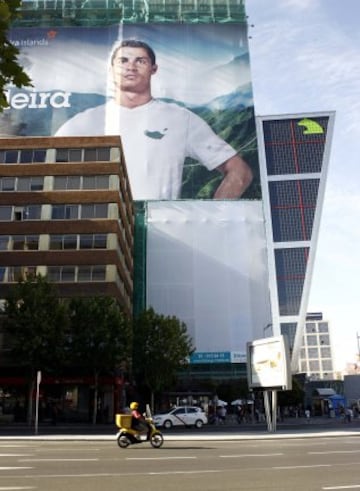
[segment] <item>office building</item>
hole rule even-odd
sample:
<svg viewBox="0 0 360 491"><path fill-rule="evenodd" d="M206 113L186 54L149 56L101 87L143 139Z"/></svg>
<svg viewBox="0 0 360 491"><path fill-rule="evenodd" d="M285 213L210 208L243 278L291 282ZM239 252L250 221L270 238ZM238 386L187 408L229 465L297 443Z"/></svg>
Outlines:
<svg viewBox="0 0 360 491"><path fill-rule="evenodd" d="M323 319L322 313L308 313L306 319L305 330L303 334L303 341L299 358L298 372L307 374L308 380L335 380L332 343L329 322Z"/></svg>
<svg viewBox="0 0 360 491"><path fill-rule="evenodd" d="M135 213L134 276L134 313L152 305L159 313L177 316L185 322L197 348L190 361L188 384L195 380L214 379L218 381L237 379L246 375L246 341L272 335L287 334L292 342L293 370L297 371L320 220L334 117L333 112L255 117L251 79L245 2L241 0L171 1L144 0L134 1L23 1L22 13L11 32L11 38L31 67L30 72L36 79L32 90L9 87L7 94L10 108L0 120L0 130L12 135L41 136L53 135L75 115L105 103L113 97L108 60L114 44L123 38L142 38L155 48L159 69L153 79L154 98L189 109L199 116L247 162L251 169L254 180L239 199L212 199L222 177L214 164L211 170L198 161L194 152L185 161L181 178L181 191L177 199L150 199L133 193ZM151 122L145 132L151 146L164 141L167 129ZM150 164L143 175L144 183L153 178ZM107 134L108 128L95 122L99 136ZM127 136L119 131L125 145ZM148 163L146 154L139 161ZM44 68L51 65L51 75Z"/></svg>

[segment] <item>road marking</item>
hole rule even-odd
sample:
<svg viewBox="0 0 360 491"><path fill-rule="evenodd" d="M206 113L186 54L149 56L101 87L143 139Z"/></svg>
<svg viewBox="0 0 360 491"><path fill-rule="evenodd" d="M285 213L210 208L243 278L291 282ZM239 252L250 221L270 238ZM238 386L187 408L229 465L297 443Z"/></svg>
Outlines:
<svg viewBox="0 0 360 491"><path fill-rule="evenodd" d="M321 489L326 490L333 490L350 489L358 489L360 488L360 484L356 485L346 485L340 486L324 487Z"/></svg>
<svg viewBox="0 0 360 491"><path fill-rule="evenodd" d="M288 466L275 466L271 468L277 470L294 469L313 468L324 467L332 467L332 464L321 464L317 465L306 465Z"/></svg>
<svg viewBox="0 0 360 491"><path fill-rule="evenodd" d="M19 462L70 462L82 462L95 461L99 461L99 459L97 458L87 458L89 459L83 458L34 458L30 458L28 459L19 459Z"/></svg>
<svg viewBox="0 0 360 491"><path fill-rule="evenodd" d="M10 466L5 466L7 467L2 466L1 468L0 466L0 471L3 470L18 470L33 469L33 467L26 467Z"/></svg>
<svg viewBox="0 0 360 491"><path fill-rule="evenodd" d="M126 460L165 460L192 459L197 459L197 457L195 456L177 456L179 457L174 456L172 457L127 457Z"/></svg>
<svg viewBox="0 0 360 491"><path fill-rule="evenodd" d="M0 457L28 457L34 454L7 454L3 453L5 454L0 454Z"/></svg>
<svg viewBox="0 0 360 491"><path fill-rule="evenodd" d="M360 450L329 450L326 452L308 452L308 455L328 455L333 453L337 454L338 453L360 453Z"/></svg>
<svg viewBox="0 0 360 491"><path fill-rule="evenodd" d="M36 489L35 487L31 486L7 486L3 487L0 487L0 491L6 491L27 490Z"/></svg>
<svg viewBox="0 0 360 491"><path fill-rule="evenodd" d="M223 471L213 470L199 470L197 471L173 471L165 472L167 471L161 472L149 472L148 475L179 475L187 474L185 475L195 474L214 473L222 472Z"/></svg>
<svg viewBox="0 0 360 491"><path fill-rule="evenodd" d="M225 455L221 455L218 457L223 458L240 458L245 457L243 458L250 457L267 457L278 456L282 456L285 454L283 453L271 453L269 454L251 454Z"/></svg>

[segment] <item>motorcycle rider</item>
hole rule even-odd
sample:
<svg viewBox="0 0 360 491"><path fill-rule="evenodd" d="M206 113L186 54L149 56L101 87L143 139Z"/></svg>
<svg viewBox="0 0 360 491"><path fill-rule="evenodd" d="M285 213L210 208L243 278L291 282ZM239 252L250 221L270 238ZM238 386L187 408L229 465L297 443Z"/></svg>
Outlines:
<svg viewBox="0 0 360 491"><path fill-rule="evenodd" d="M134 401L135 402L131 402L130 406L132 418L132 421L131 426L134 430L139 431L139 433L146 431L147 431L147 439L148 441L150 437L151 427L147 422L143 415L142 415L138 409L139 407L139 403Z"/></svg>

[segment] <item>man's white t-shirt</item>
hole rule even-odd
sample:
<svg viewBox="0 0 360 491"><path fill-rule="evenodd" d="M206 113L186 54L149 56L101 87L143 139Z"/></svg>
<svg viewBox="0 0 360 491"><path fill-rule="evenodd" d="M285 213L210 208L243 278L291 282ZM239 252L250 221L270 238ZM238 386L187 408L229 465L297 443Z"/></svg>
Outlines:
<svg viewBox="0 0 360 491"><path fill-rule="evenodd" d="M148 103L131 109L117 105L114 101L110 101L104 105L89 109L75 116L67 122L57 131L56 136L83 136L120 135L124 151L126 165L134 200L169 199L177 199L180 195L184 161L186 157L191 157L199 162L209 170L214 169L236 154L235 150L228 144L215 134L205 121L191 111L176 104L153 99Z"/></svg>

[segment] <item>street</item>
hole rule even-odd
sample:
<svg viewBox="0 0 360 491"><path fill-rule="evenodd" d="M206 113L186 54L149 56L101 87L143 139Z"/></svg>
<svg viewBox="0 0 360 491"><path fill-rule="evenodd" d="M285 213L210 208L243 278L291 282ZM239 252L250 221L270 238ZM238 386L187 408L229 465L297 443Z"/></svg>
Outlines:
<svg viewBox="0 0 360 491"><path fill-rule="evenodd" d="M121 450L114 441L41 441L28 440L0 441L0 490L79 491L114 491L136 489L176 491L180 490L193 491L230 491L234 490L307 491L360 489L360 436L342 436L324 437L320 436L313 438L262 439L242 441L166 441L161 449L153 449L147 442Z"/></svg>

